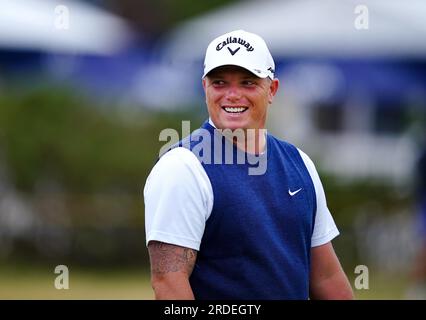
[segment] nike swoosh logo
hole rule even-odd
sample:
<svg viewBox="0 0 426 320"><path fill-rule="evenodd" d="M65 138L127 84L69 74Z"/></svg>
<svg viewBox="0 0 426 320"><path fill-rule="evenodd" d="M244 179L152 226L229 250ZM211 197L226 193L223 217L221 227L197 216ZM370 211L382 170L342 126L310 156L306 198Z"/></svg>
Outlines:
<svg viewBox="0 0 426 320"><path fill-rule="evenodd" d="M297 190L292 192L289 188L288 192L291 197L292 196L296 195L296 194L302 190L302 188L301 188Z"/></svg>
<svg viewBox="0 0 426 320"><path fill-rule="evenodd" d="M234 54L235 56L235 54L240 48L239 46L237 49L233 50L228 47L227 48L233 57Z"/></svg>

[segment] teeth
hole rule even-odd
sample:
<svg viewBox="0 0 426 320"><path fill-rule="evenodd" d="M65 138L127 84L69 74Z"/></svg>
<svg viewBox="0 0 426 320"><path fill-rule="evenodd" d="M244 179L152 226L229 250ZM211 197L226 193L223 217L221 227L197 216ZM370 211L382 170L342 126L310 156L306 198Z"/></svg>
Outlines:
<svg viewBox="0 0 426 320"><path fill-rule="evenodd" d="M248 108L242 107L226 107L224 108L226 112L235 113L239 113L244 111Z"/></svg>

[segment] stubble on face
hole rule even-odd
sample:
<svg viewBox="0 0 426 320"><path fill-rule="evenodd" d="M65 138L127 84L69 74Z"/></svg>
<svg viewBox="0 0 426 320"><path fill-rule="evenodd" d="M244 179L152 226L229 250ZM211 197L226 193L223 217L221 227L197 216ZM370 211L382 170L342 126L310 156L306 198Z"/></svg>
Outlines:
<svg viewBox="0 0 426 320"><path fill-rule="evenodd" d="M203 85L205 92L207 105L209 114L216 127L220 129L261 129L265 127L268 108L278 87L278 80L273 81L268 78L260 78L243 68L235 66L225 66L214 69L207 77L203 79ZM232 111L241 111L239 112L230 112Z"/></svg>
<svg viewBox="0 0 426 320"><path fill-rule="evenodd" d="M224 66L213 70L203 81L203 85L206 96L206 102L209 114L217 129L229 129L233 131L241 129L245 132L245 138L243 142L238 142L234 137L233 141L242 149L246 150L252 150L256 153L263 148L265 144L264 137L264 131L267 115L268 108L278 88L278 80L272 80L268 78L260 78L243 68L234 66ZM249 144L253 144L253 147L248 147ZM250 135L248 131L252 131Z"/></svg>

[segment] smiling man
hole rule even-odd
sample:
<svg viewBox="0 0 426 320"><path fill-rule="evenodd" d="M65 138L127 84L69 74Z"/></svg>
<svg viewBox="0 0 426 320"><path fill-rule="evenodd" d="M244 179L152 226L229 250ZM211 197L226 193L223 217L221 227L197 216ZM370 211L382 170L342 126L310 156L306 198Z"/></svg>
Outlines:
<svg viewBox="0 0 426 320"><path fill-rule="evenodd" d="M266 133L264 129L269 108L279 87L279 80L274 77L275 65L264 39L256 35L240 29L215 38L207 48L202 81L210 118L201 127L162 156L152 170L147 180L144 191L145 204L146 240L150 257L152 285L157 299L353 299L352 290L330 242L339 233L327 206L324 191L314 165L307 155L297 148ZM251 175L249 158L254 156L267 163L266 170ZM232 148L231 154L246 160L241 163L225 159L222 149ZM208 152L216 161L206 163L200 153ZM239 135L226 135L224 131L239 132Z"/></svg>

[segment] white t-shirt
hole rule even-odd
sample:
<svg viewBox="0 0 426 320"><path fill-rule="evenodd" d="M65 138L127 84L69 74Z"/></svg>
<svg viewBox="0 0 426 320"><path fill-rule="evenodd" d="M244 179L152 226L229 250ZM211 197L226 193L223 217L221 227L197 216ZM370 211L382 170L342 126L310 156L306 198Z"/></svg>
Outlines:
<svg viewBox="0 0 426 320"><path fill-rule="evenodd" d="M199 250L206 222L210 215L213 207L214 197L211 183L201 163L191 151L181 146L171 150L161 157L148 176L144 190L145 210L146 244L154 240ZM320 246L330 241L340 234L327 206L324 190L318 174L312 161L305 153L298 149L312 179L315 189L316 195L317 209L314 228L311 240L311 247Z"/></svg>

